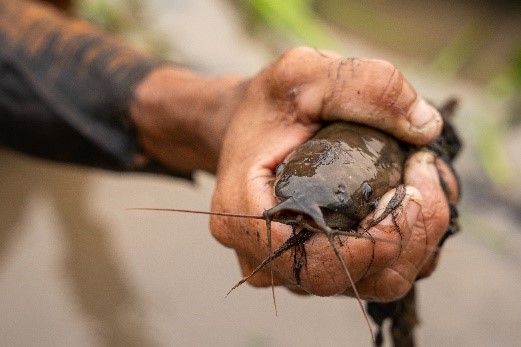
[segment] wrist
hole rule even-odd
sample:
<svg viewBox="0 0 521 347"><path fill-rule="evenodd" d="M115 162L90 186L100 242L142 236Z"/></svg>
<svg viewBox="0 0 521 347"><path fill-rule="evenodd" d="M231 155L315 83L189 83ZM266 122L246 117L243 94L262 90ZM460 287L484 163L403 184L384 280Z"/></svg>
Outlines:
<svg viewBox="0 0 521 347"><path fill-rule="evenodd" d="M203 76L182 68L168 66L153 70L136 88L130 109L130 117L136 129L139 144L145 155L178 172L187 173L197 170L202 170L215 173L221 149L225 131L236 104L238 86L245 79L237 76L217 77Z"/></svg>

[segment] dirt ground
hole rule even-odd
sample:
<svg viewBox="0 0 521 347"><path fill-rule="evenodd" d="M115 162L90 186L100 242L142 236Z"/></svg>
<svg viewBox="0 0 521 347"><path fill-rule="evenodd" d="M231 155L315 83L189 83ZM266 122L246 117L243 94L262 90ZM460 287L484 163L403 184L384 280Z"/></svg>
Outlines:
<svg viewBox="0 0 521 347"><path fill-rule="evenodd" d="M126 211L128 207L171 207L208 210L214 182L211 176L198 174L195 184L165 177L109 173L48 163L0 150L0 313L0 346L364 346L371 346L370 337L361 312L355 300L341 297L327 298L295 296L281 289L276 290L280 316L274 316L270 290L242 286L224 300L225 293L241 278L234 252L223 247L210 236L207 217L178 214ZM472 145L472 134L463 132L467 147L457 164L463 178L464 198L461 211L462 233L447 243L439 268L433 276L419 283L419 300L422 323L417 335L420 346L515 346L521 341L521 305L518 299L521 282L521 219L481 190ZM154 25L179 47L178 53L203 71L253 73L273 57L267 49L242 33L234 10L222 1L156 0L149 2L152 14L158 18ZM413 62L403 61L353 38L350 48L359 56L375 56L395 62L423 95L439 102L448 95L457 94L463 102L458 121L461 128L473 120L473 105L480 97L480 87L463 83L448 85L420 72L422 68Z"/></svg>

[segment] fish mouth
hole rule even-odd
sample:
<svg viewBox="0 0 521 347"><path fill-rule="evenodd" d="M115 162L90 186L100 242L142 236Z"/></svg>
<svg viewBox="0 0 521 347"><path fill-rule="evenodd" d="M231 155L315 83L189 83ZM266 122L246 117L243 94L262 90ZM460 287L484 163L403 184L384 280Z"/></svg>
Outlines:
<svg viewBox="0 0 521 347"><path fill-rule="evenodd" d="M327 224L325 220L321 208L316 204L311 204L307 201L302 201L293 197L284 200L270 209L266 210L263 215L269 220L278 221L292 225L299 225L304 227L307 225L312 228L318 229L327 233L331 232L331 228Z"/></svg>

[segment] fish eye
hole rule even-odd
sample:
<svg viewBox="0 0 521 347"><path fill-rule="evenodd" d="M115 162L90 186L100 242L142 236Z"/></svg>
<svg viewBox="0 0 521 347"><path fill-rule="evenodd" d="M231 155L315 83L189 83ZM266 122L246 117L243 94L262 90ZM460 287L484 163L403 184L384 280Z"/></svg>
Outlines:
<svg viewBox="0 0 521 347"><path fill-rule="evenodd" d="M286 165L287 164L283 163L284 162L278 164L275 170L275 175L276 177L280 176Z"/></svg>
<svg viewBox="0 0 521 347"><path fill-rule="evenodd" d="M373 193L373 190L371 186L366 182L364 182L361 188L362 195L365 200L365 201L369 201Z"/></svg>

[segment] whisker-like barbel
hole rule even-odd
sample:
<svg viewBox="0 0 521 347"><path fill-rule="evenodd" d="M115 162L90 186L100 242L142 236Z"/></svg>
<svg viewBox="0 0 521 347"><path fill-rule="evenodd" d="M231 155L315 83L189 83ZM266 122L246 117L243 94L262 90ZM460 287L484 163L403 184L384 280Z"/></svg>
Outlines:
<svg viewBox="0 0 521 347"><path fill-rule="evenodd" d="M125 210L134 210L149 211L172 212L190 213L197 214L211 215L222 216L234 217L243 218L260 219L265 220L265 217L263 215L249 214L234 213L222 212L200 211L196 210L179 209L169 208L156 208L141 207L137 208L128 208Z"/></svg>
<svg viewBox="0 0 521 347"><path fill-rule="evenodd" d="M246 218L262 220L266 220L265 215L255 214L220 212L216 212L184 209L168 208L132 207L134 208L126 208L125 211L151 211L166 212L187 213L230 217L239 218ZM331 229L334 235L338 235L349 236L355 238L364 239L376 242L381 242L403 246L415 247L432 251L441 251L440 247L426 244L419 244L414 242L391 240L372 236L369 234L363 234L352 231L347 231L335 229ZM298 225L300 222L296 220L272 219L271 222L274 222L289 225ZM324 233L324 231L312 226L308 224L305 228L314 233ZM272 259L276 259L275 252Z"/></svg>

